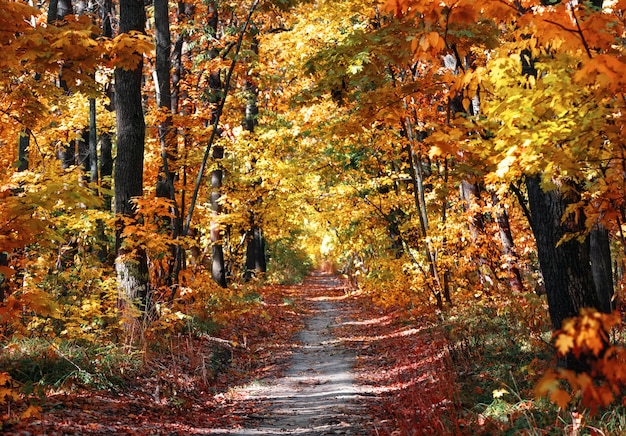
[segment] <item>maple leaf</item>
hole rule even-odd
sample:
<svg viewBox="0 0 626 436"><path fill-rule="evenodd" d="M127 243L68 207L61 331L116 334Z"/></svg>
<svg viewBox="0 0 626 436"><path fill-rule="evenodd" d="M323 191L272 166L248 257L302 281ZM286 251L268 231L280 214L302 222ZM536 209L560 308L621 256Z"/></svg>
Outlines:
<svg viewBox="0 0 626 436"><path fill-rule="evenodd" d="M20 416L20 419L26 419L34 417L37 418L41 416L42 408L39 406L33 405L29 405L27 409L22 412Z"/></svg>
<svg viewBox="0 0 626 436"><path fill-rule="evenodd" d="M571 400L571 395L563 389L554 389L550 394L549 399L563 409L567 408L568 405Z"/></svg>
<svg viewBox="0 0 626 436"><path fill-rule="evenodd" d="M571 350L574 348L574 339L570 335L562 333L563 334L559 334L555 342L555 345L559 354L563 356L567 354Z"/></svg>

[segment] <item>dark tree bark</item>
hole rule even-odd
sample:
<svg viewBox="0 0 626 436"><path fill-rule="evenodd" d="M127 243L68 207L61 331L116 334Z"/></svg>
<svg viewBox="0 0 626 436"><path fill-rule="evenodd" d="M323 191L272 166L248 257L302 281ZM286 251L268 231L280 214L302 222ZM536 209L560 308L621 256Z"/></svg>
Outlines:
<svg viewBox="0 0 626 436"><path fill-rule="evenodd" d="M89 98L89 133L88 137L89 151L89 160L90 168L89 166L90 182L97 186L99 179L98 162L97 143L97 136L96 113L96 100L93 98Z"/></svg>
<svg viewBox="0 0 626 436"><path fill-rule="evenodd" d="M212 248L212 277L214 281L222 287L226 288L228 284L227 277L227 273L224 256L222 241L222 231L221 226L216 220L210 223L210 233ZM221 214L222 208L219 202L221 195L221 191L223 176L223 170L219 168L212 171L210 175L211 186L210 203L213 217L216 217ZM224 152L223 147L214 146L212 155L213 159L218 160L223 158Z"/></svg>
<svg viewBox="0 0 626 436"><path fill-rule="evenodd" d="M590 232L590 252L592 272L593 278L598 299L598 310L605 313L611 313L614 308L613 301L614 290L612 264L609 233L607 229L600 225L596 225Z"/></svg>
<svg viewBox="0 0 626 436"><path fill-rule="evenodd" d="M110 133L106 132L101 134L99 138L100 148L99 170L100 186L106 190L110 190L111 186L110 180L113 173L112 140ZM113 11L112 0L104 0L101 10L102 28L103 36L110 39L113 35L112 25ZM105 90L110 102L109 106L105 106L107 110L111 111L115 110L113 88L109 86ZM107 194L103 194L104 205L104 209L110 211L112 206L112 200L111 196Z"/></svg>
<svg viewBox="0 0 626 436"><path fill-rule="evenodd" d="M250 212L250 228L247 232L246 249L246 270L244 276L244 280L250 280L257 273L262 273L266 272L266 261L265 242L262 230L257 221L257 216L253 209L254 205L262 202L263 198L260 196L253 201ZM248 131L252 133L258 124L258 89L255 83L255 77L248 76L246 79L246 104L243 122L243 127ZM259 48L257 36L254 34L252 39L251 50L255 57L258 56Z"/></svg>
<svg viewBox="0 0 626 436"><path fill-rule="evenodd" d="M266 272L265 243L261 228L257 227L253 227L248 233L246 252L246 268L245 279L249 280L253 277L255 272Z"/></svg>
<svg viewBox="0 0 626 436"><path fill-rule="evenodd" d="M105 133L100 136L99 140L100 146L100 155L99 168L101 181L100 186L107 190L111 190L111 179L113 172L112 141L111 135L109 133ZM112 199L110 195L105 193L103 194L104 204L104 209L110 211L112 206Z"/></svg>
<svg viewBox="0 0 626 436"><path fill-rule="evenodd" d="M163 176L159 180L157 188L157 196L167 197L172 203L172 216L170 220L171 238L176 239L181 233L182 224L178 205L176 201L175 181L176 175L172 167L177 155L175 130L172 124L172 96L170 83L171 79L171 64L170 60L171 42L169 20L168 0L154 0L154 13L156 44L156 65L155 69L157 78L157 104L162 111L167 114L163 122L159 124L158 129L161 151ZM176 283L179 269L178 265L182 257L181 248L172 246L166 277L166 284L170 286Z"/></svg>
<svg viewBox="0 0 626 436"><path fill-rule="evenodd" d="M544 281L553 329L559 329L566 318L577 316L582 308L599 307L599 302L595 289L591 265L589 237L574 237L559 244L563 237L567 235L584 233L584 220L575 221L573 216L564 217L566 207L577 200L574 193L556 189L546 192L541 187L540 176L528 176L526 180L531 218L531 225L536 241L540 266Z"/></svg>
<svg viewBox="0 0 626 436"><path fill-rule="evenodd" d="M566 207L580 200L580 189L573 180L560 180L561 186L546 192L541 187L542 175L526 176L531 227L536 240L539 263L544 282L552 325L555 330L560 329L564 320L568 318L578 316L582 308L593 308L603 310L602 298L612 294L612 281L610 277L610 254L608 234L604 234L600 228L594 229L589 233L585 227L584 217L565 216ZM588 371L588 359L594 356L574 356L570 354L559 358L558 365L576 371ZM538 73L529 49L524 49L521 54L523 75L537 77ZM600 282L606 279L608 274L611 291L607 289L609 285ZM602 6L602 0L598 0L597 5ZM563 236L570 236L564 241Z"/></svg>
<svg viewBox="0 0 626 436"><path fill-rule="evenodd" d="M20 133L18 143L18 164L17 171L21 172L27 170L29 165L28 158L28 150L30 143L30 132L27 128Z"/></svg>
<svg viewBox="0 0 626 436"><path fill-rule="evenodd" d="M173 114L189 115L190 112L188 108L181 110L180 101L186 97L187 92L181 93L181 89L180 85L185 73L183 62L183 49L185 38L185 33L181 30L178 34L172 50L171 57L172 67L170 109ZM179 170L183 174L178 176L181 180L183 187L180 198L179 218L178 223L179 227L178 234L183 235L184 229L183 218L183 214L186 209L186 202L187 166L184 164ZM177 278L181 269L185 267L186 263L186 253L183 247L179 245L176 248L171 276ZM178 24L183 27L187 19L193 16L194 8L191 4L180 1L178 3L177 18ZM182 128L179 132L173 132L182 135L184 144L183 149L183 153L185 157L189 148L190 142L186 129ZM173 300L175 296L175 288L170 297Z"/></svg>
<svg viewBox="0 0 626 436"><path fill-rule="evenodd" d="M73 13L72 0L50 0L47 19L48 24L54 24L55 21L63 19L66 15ZM61 161L61 165L64 170L75 164L76 155L75 150L75 145L74 141L70 141L69 144L61 145L61 148L57 152L57 158ZM69 91L67 85L63 79L63 66L62 66L57 78L57 86L67 92Z"/></svg>
<svg viewBox="0 0 626 436"><path fill-rule="evenodd" d="M223 250L221 226L216 220L210 223L210 232L212 248L212 279L222 287L227 287L228 283L227 278L227 270ZM210 172L210 177L211 189L210 200L212 215L216 217L221 214L222 210L219 200L221 196L221 192L223 177L223 171L218 163L218 167ZM211 119L211 124L215 123L216 119L219 115L217 109L223 97L223 86L221 78L221 70L210 71L209 78L209 85L210 101L214 106ZM209 4L209 25L214 35L217 35L219 19L216 2L211 1ZM212 158L219 162L224 157L224 149L220 146L213 146L212 154ZM215 57L219 54L213 47L210 51L210 57Z"/></svg>
<svg viewBox="0 0 626 436"><path fill-rule="evenodd" d="M47 21L49 24L57 20L62 20L65 16L73 13L73 9L71 0L51 0L49 5Z"/></svg>
<svg viewBox="0 0 626 436"><path fill-rule="evenodd" d="M114 171L115 189L114 210L117 215L134 216L135 212L131 199L143 195L143 169L145 129L141 90L143 61L141 59L133 70L115 68L115 101L117 128L117 153ZM146 307L148 296L148 272L146 254L139 249L134 253L128 252L122 245L121 228L116 228L116 250L118 254L116 265L118 284L122 300L132 301L139 300L142 308ZM124 33L134 30L144 32L146 18L143 0L119 0L119 32Z"/></svg>

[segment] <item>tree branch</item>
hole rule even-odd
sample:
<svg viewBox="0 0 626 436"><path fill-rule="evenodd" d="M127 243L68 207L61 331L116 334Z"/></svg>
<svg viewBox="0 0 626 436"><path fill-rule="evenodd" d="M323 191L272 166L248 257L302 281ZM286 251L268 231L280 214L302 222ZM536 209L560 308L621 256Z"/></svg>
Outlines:
<svg viewBox="0 0 626 436"><path fill-rule="evenodd" d="M260 0L254 0L250 8L249 13L238 38L236 50L226 78L223 93L223 97L217 109L215 119L212 126L212 130L205 151L196 182L191 200L190 205L182 231L182 236L186 236L188 232L195 207L203 176L212 147L217 135L219 123L230 87L232 76L241 48L244 36L249 25L253 14Z"/></svg>

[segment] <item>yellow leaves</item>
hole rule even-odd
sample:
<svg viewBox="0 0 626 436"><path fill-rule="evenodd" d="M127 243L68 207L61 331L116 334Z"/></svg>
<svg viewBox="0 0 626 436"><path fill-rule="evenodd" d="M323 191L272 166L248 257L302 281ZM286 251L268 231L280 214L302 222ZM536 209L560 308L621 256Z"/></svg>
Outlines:
<svg viewBox="0 0 626 436"><path fill-rule="evenodd" d="M439 130L432 133L424 142L430 145L430 148L428 152L430 158L433 159L437 157L456 154L459 149L459 144L465 136L465 131L455 127L445 130Z"/></svg>
<svg viewBox="0 0 626 436"><path fill-rule="evenodd" d="M500 389L493 390L492 394L493 398L501 398L505 395L510 393L506 390L507 389L502 388Z"/></svg>
<svg viewBox="0 0 626 436"><path fill-rule="evenodd" d="M570 335L561 334L556 338L555 344L558 353L563 356L567 354L570 350L574 348L574 340Z"/></svg>
<svg viewBox="0 0 626 436"><path fill-rule="evenodd" d="M128 33L123 33L114 38L113 40L106 43L106 49L112 59L109 65L129 70L135 69L142 58L143 54L154 50L154 44L151 37L137 31L132 31Z"/></svg>
<svg viewBox="0 0 626 436"><path fill-rule="evenodd" d="M605 349L608 343L608 337L607 333L616 322L615 315L609 315L598 312L594 310L584 309L579 317L568 319L564 321L562 328L556 335L556 345L558 350L561 355L565 355L571 351L577 358L584 353L591 353L595 356L599 356L601 352Z"/></svg>

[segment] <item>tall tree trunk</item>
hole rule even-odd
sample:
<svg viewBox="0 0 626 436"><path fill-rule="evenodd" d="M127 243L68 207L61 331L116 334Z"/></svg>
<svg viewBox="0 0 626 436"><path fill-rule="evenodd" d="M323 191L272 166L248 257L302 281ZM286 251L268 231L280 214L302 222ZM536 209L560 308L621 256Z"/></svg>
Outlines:
<svg viewBox="0 0 626 436"><path fill-rule="evenodd" d="M99 182L98 159L97 146L97 136L96 113L96 100L93 98L89 98L89 134L88 138L89 148L89 162L90 166L89 171L90 175L89 179L92 184L97 185Z"/></svg>
<svg viewBox="0 0 626 436"><path fill-rule="evenodd" d="M547 296L549 312L553 328L560 329L564 320L568 318L578 316L583 308L602 308L599 295L607 291L597 290L596 285L610 270L610 259L607 268L606 264L611 255L608 249L608 234L606 238L599 232L591 235L587 234L583 215L576 219L572 214L565 216L566 207L580 200L580 191L574 181L561 180L562 186L546 192L541 185L542 175L526 176L531 227L536 240L539 262ZM586 356L577 357L570 354L559 358L559 366L578 371L588 371ZM537 77L538 73L529 48L521 51L521 75ZM567 235L572 236L566 240L561 239Z"/></svg>
<svg viewBox="0 0 626 436"><path fill-rule="evenodd" d="M540 176L528 176L526 180L531 218L531 226L536 239L539 261L544 281L553 329L559 329L566 318L579 315L580 309L590 307L600 307L595 288L591 265L589 237L575 237L559 243L564 236L584 232L584 219L577 221L571 216L564 216L567 205L577 201L573 193L555 189L547 192L542 189Z"/></svg>
<svg viewBox="0 0 626 436"><path fill-rule="evenodd" d="M227 270L224 257L222 231L220 223L215 218L210 225L210 233L212 249L212 279L222 287L227 287ZM214 106L211 118L211 124L220 130L215 124L217 117L219 116L218 109L223 98L223 86L221 76L221 71L220 69L210 72L209 79L209 85L211 93L210 101ZM212 216L216 218L221 214L222 210L219 200L221 196L221 192L223 177L223 171L219 166L210 172L210 177L211 189L210 200ZM209 5L210 20L209 25L216 36L217 35L219 20L217 6L217 2L210 0ZM220 146L213 146L212 154L212 158L217 161L221 160L224 155L224 149ZM210 57L217 57L218 53L213 47L210 51Z"/></svg>
<svg viewBox="0 0 626 436"><path fill-rule="evenodd" d="M110 179L113 173L112 138L110 133L106 132L101 134L99 138L100 148L99 170L100 186L105 190L110 190L111 186ZM100 11L102 22L102 32L104 37L109 38L113 36L112 22L113 16L113 9L112 0L104 0ZM110 102L105 108L110 111L115 110L113 87L108 86L105 90ZM103 196L105 210L110 211L112 206L111 195L104 193Z"/></svg>
<svg viewBox="0 0 626 436"><path fill-rule="evenodd" d="M194 12L194 8L191 4L180 1L178 1L177 20L181 29L178 34L171 55L172 64L171 90L170 109L173 114L190 115L190 111L186 108L181 110L180 105L180 101L186 97L187 91L181 92L181 85L185 72L183 64L183 50L185 39L185 34L182 29L187 19L192 17ZM186 208L187 166L188 165L184 164L178 171L182 171L182 177L179 175L182 180L182 190L180 198L179 219L179 229L178 233L183 236L184 231L183 214ZM172 277L177 278L180 272L186 266L186 251L181 245L177 245L173 265ZM183 128L178 132L174 132L183 136L183 160L186 161L187 153L189 148L190 142L187 132L188 128ZM176 292L175 287L169 299L173 300Z"/></svg>
<svg viewBox="0 0 626 436"><path fill-rule="evenodd" d="M434 297L439 310L443 310L443 299L445 295L447 304L453 305L447 287L449 283L446 279L442 281L440 276L435 253L429 241L428 234L429 225L424 192L424 177L422 166L421 157L415 153L414 147L418 147L418 140L422 139L416 131L411 117L407 116L404 121L404 131L409 141L406 151L407 151L409 172L413 186L414 200L414 204L417 211L420 227L420 233L425 246L425 252L428 263L431 278L434 282L434 286L429 286ZM405 109L409 108L405 100L404 104Z"/></svg>
<svg viewBox="0 0 626 436"><path fill-rule="evenodd" d="M214 281L222 287L227 287L227 273L223 250L222 239L222 227L218 220L213 220L210 225L210 235L212 247L212 277ZM223 170L219 168L211 171L210 177L211 185L210 203L213 217L216 218L221 214L222 208L219 202L221 195L221 191L223 176ZM224 152L223 147L218 146L214 146L212 156L216 160L223 158Z"/></svg>
<svg viewBox="0 0 626 436"><path fill-rule="evenodd" d="M133 70L115 68L115 101L117 128L117 153L114 172L115 189L114 210L117 215L134 216L135 212L131 199L143 195L143 167L145 132L145 122L143 113L141 88L143 62L141 59ZM118 227L116 231L116 243L117 255L116 266L121 302L139 300L141 308L145 310L148 298L148 272L146 255L140 248L134 251L124 248L121 234L122 228ZM143 0L120 0L119 7L119 33L134 31L144 32L146 18Z"/></svg>
<svg viewBox="0 0 626 436"><path fill-rule="evenodd" d="M257 221L258 219L254 207L262 202L263 198L260 196L251 203L250 218L250 228L247 232L246 249L246 256L244 280L250 280L255 273L262 273L266 272L266 263L265 242L262 230ZM255 83L255 77L249 76L246 79L246 103L243 124L244 128L251 133L253 133L256 125L258 125L258 89ZM251 45L251 51L257 58L259 51L258 40L256 34L253 37ZM263 182L260 179L258 183Z"/></svg>
<svg viewBox="0 0 626 436"><path fill-rule="evenodd" d="M157 195L168 198L172 203L172 216L170 220L171 238L176 239L181 233L181 219L179 209L176 200L176 193L174 184L175 176L172 163L176 158L176 137L172 122L172 97L170 81L171 77L171 64L170 60L171 42L169 20L169 0L154 0L154 14L156 41L156 64L155 71L157 79L157 105L166 115L158 127L159 139L161 150L163 176L159 180L157 188ZM171 256L168 260L168 269L166 277L166 284L170 286L176 283L179 269L177 265L181 258L180 247L171 246Z"/></svg>

